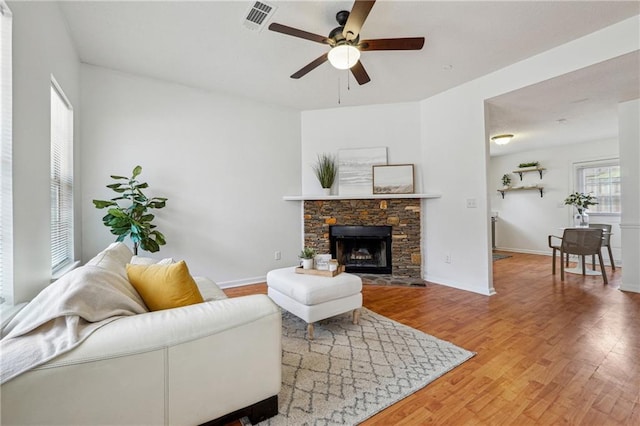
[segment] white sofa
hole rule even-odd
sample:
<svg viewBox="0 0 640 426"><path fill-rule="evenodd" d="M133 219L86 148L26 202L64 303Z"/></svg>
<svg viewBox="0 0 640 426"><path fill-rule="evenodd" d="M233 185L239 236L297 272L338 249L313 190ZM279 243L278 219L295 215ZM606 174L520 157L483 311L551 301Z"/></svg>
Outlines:
<svg viewBox="0 0 640 426"><path fill-rule="evenodd" d="M281 314L279 308L264 294L229 299L211 280L195 277L205 302L184 307L140 314L120 318L98 329L76 348L3 384L0 389L1 399L0 424L85 425L169 425L222 424L233 417L248 416L253 423L277 414L277 396L281 386Z"/></svg>

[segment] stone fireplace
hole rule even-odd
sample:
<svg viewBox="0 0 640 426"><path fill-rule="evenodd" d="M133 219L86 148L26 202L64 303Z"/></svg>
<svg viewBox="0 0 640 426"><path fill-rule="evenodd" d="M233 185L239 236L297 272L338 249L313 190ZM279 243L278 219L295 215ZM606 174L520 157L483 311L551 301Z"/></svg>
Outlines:
<svg viewBox="0 0 640 426"><path fill-rule="evenodd" d="M390 231L389 247L385 247L384 255L390 254L390 268L378 271L374 273L389 274L397 278L422 279L421 234L421 217L420 198L394 198L386 199L376 198L369 199L304 200L304 236L305 246L313 247L320 253L332 253L331 241L331 226L350 226L384 227ZM354 254L350 260L353 268L355 263L366 264L373 260L367 258L369 249L366 245L362 247L350 247L349 252ZM368 270L361 272L373 273ZM358 249L363 250L357 254Z"/></svg>

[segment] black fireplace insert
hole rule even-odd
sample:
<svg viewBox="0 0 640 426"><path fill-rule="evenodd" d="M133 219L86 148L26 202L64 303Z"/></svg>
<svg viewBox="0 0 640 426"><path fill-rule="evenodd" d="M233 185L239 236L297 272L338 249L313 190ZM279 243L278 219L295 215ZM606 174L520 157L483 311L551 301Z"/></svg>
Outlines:
<svg viewBox="0 0 640 426"><path fill-rule="evenodd" d="M382 274L392 274L391 242L392 226L335 225L330 227L330 246L332 257L338 260L341 265L345 265L347 272Z"/></svg>

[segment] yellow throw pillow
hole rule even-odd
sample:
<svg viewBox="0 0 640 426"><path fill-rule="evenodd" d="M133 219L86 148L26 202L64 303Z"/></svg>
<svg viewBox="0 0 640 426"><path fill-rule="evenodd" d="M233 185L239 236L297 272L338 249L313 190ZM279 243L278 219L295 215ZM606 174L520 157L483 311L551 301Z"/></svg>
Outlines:
<svg viewBox="0 0 640 426"><path fill-rule="evenodd" d="M167 265L154 264L150 265L141 265L127 264L127 274L130 282L140 295L149 309L154 311L190 305L203 302L203 299L195 282L189 272L184 260L173 264Z"/></svg>

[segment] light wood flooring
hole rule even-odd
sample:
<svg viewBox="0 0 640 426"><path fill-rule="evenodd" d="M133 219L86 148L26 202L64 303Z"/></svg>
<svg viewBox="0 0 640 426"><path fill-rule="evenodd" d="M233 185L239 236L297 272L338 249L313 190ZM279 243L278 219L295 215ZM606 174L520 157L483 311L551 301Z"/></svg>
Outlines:
<svg viewBox="0 0 640 426"><path fill-rule="evenodd" d="M433 284L423 287L363 286L364 305L371 310L477 353L475 357L420 390L369 419L362 425L409 425L426 424L449 425L556 425L560 424L609 425L640 425L640 294L619 291L622 270L606 268L610 285L603 285L602 278L569 274L562 283L559 274L551 275L551 257L512 253L512 257L494 261L494 285L497 295L489 297ZM225 290L231 296L267 292L265 283Z"/></svg>

